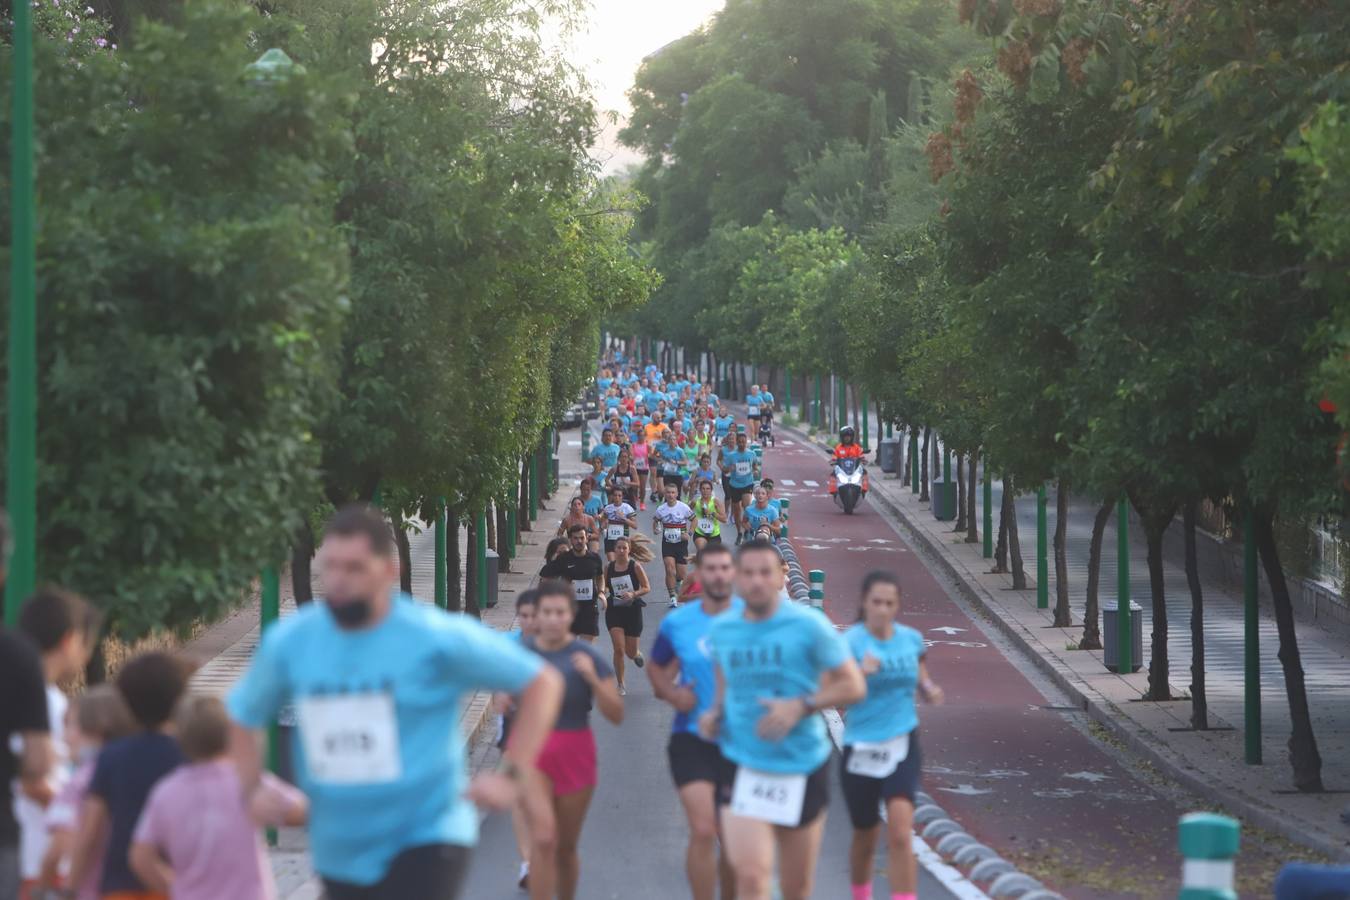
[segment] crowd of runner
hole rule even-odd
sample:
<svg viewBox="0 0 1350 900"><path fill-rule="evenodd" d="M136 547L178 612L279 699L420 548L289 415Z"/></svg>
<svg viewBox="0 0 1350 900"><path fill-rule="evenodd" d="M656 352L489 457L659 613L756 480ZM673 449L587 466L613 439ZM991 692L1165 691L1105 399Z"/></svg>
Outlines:
<svg viewBox="0 0 1350 900"><path fill-rule="evenodd" d="M319 559L325 597L268 628L245 674L225 701L187 694L189 668L169 653L143 653L122 666L112 684L86 689L71 702L57 685L82 674L99 632L96 610L75 594L47 588L28 600L15 631L0 631L0 736L0 898L249 899L275 896L260 828L305 825L312 861L330 900L443 900L460 894L482 809L510 813L521 859L517 882L535 900L578 897L578 844L598 777L593 711L617 726L624 720L627 665L646 670L654 696L674 708L668 750L670 773L688 821L687 888L695 900L725 898L802 900L811 894L836 759L853 832L850 866L852 900L872 898L872 856L884 832L891 900L912 900L917 887L909 834L921 760L915 700L943 697L923 666L924 641L900 623L901 586L893 576L876 572L864 581L857 624L841 634L820 611L794 603L785 592L787 566L777 546L787 515L763 472L762 448L772 439L774 397L756 385L743 399L747 420L740 423L708 384L615 357L605 360L596 382L605 420L586 476L549 545L539 584L516 599L516 631L500 633L400 593L394 531L383 512L362 505L341 509L326 526ZM502 762L470 779L458 734L461 699L478 690L494 691ZM264 733L286 710L297 722L293 787L265 771ZM643 565L660 558L667 597L648 659L639 647L653 582ZM843 754L836 754L822 712L844 712ZM643 534L637 514L653 503L651 535ZM613 653L593 647L603 621Z"/></svg>

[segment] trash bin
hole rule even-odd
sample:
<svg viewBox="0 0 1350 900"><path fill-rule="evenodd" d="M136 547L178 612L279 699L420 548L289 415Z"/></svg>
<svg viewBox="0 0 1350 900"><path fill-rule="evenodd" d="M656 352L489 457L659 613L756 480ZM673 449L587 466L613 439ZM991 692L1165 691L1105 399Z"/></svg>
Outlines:
<svg viewBox="0 0 1350 900"><path fill-rule="evenodd" d="M1118 610L1115 602L1108 601L1103 603L1102 613L1103 617L1102 631L1103 651L1103 662L1108 671L1116 672L1118 668ZM1142 607L1132 601L1130 605L1130 624L1132 633L1131 672L1139 671L1143 665L1142 655L1143 637Z"/></svg>
<svg viewBox="0 0 1350 900"><path fill-rule="evenodd" d="M497 606L499 593L499 555L496 551L489 547L486 551L485 573L487 581L487 597L486 602L488 609ZM557 461L555 457L555 467Z"/></svg>
<svg viewBox="0 0 1350 900"><path fill-rule="evenodd" d="M897 472L899 443L893 439L881 441L878 447L877 458L878 464L882 472L892 474Z"/></svg>
<svg viewBox="0 0 1350 900"><path fill-rule="evenodd" d="M947 481L941 478L934 478L931 484L932 511L936 519L940 521L953 521L956 516L956 509L957 487L954 481Z"/></svg>

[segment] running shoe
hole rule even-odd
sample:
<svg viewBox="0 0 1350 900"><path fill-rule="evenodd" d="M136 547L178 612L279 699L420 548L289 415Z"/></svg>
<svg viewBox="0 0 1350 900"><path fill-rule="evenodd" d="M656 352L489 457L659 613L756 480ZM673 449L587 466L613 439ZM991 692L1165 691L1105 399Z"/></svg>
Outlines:
<svg viewBox="0 0 1350 900"><path fill-rule="evenodd" d="M618 686L618 691L621 696L626 696L626 688L621 682Z"/></svg>
<svg viewBox="0 0 1350 900"><path fill-rule="evenodd" d="M635 665L639 668L643 668L645 664L645 658L643 654L639 651L633 661Z"/></svg>
<svg viewBox="0 0 1350 900"><path fill-rule="evenodd" d="M519 889L524 890L528 890L529 863L523 861L520 865L518 884Z"/></svg>
<svg viewBox="0 0 1350 900"><path fill-rule="evenodd" d="M676 594L672 593L669 598L669 606L672 608L677 608L679 604L678 596Z"/></svg>
<svg viewBox="0 0 1350 900"><path fill-rule="evenodd" d="M647 507L645 502L640 502L640 510L645 511Z"/></svg>

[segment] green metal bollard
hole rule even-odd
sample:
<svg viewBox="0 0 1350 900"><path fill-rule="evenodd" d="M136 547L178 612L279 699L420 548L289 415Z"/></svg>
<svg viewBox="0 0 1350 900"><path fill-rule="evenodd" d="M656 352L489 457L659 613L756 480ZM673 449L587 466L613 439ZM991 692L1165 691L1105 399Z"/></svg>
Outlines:
<svg viewBox="0 0 1350 900"><path fill-rule="evenodd" d="M590 455L590 429L583 417L583 422L581 428L581 460L585 462L589 461Z"/></svg>
<svg viewBox="0 0 1350 900"><path fill-rule="evenodd" d="M1047 490L1043 483L1037 490L1037 609L1045 609L1049 607L1048 586L1047 507Z"/></svg>
<svg viewBox="0 0 1350 900"><path fill-rule="evenodd" d="M1178 834L1179 849L1183 857L1182 883L1177 900L1236 900L1238 895L1234 889L1235 859L1240 845L1240 825L1235 819L1213 813L1198 812L1185 815L1180 819Z"/></svg>
<svg viewBox="0 0 1350 900"><path fill-rule="evenodd" d="M1262 743L1262 715L1260 689L1259 625L1258 556L1254 533L1254 514L1249 504L1244 514L1244 759L1249 766L1263 764Z"/></svg>
<svg viewBox="0 0 1350 900"><path fill-rule="evenodd" d="M992 479L991 474L986 464L983 481L983 521L984 525L983 544L983 558L992 558L994 554Z"/></svg>
<svg viewBox="0 0 1350 900"><path fill-rule="evenodd" d="M1117 558L1118 580L1117 634L1118 644L1118 674L1127 674L1133 671L1132 627L1130 605L1129 560L1129 537L1128 502L1123 496L1118 504L1118 537Z"/></svg>
<svg viewBox="0 0 1350 900"><path fill-rule="evenodd" d="M447 574L448 530L446 499L442 497L437 500L437 512L434 527L434 543L435 547L434 566L434 600L437 607L444 609L448 607L448 578Z"/></svg>
<svg viewBox="0 0 1350 900"><path fill-rule="evenodd" d="M823 608L824 594L825 571L817 569L813 569L808 572L809 588L809 598L812 606L818 608Z"/></svg>

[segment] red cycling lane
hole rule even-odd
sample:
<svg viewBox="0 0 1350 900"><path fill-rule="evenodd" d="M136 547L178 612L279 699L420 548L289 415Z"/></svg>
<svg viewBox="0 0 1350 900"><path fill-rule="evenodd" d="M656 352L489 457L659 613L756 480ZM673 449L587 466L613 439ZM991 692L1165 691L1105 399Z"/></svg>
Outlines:
<svg viewBox="0 0 1350 900"><path fill-rule="evenodd" d="M777 446L764 451L764 475L775 480L778 495L790 499L790 535L804 566L826 571L826 612L843 628L855 621L861 580L873 568L896 571L904 586L901 619L927 638L929 671L947 693L944 706L921 708L925 790L973 836L1065 896L1077 898L1158 898L1175 894L1180 872L1174 832L1180 809L1123 768L1111 755L1073 726L1003 654L945 591L917 554L866 500L853 516L845 516L827 495L829 468L824 452L780 433Z"/></svg>

